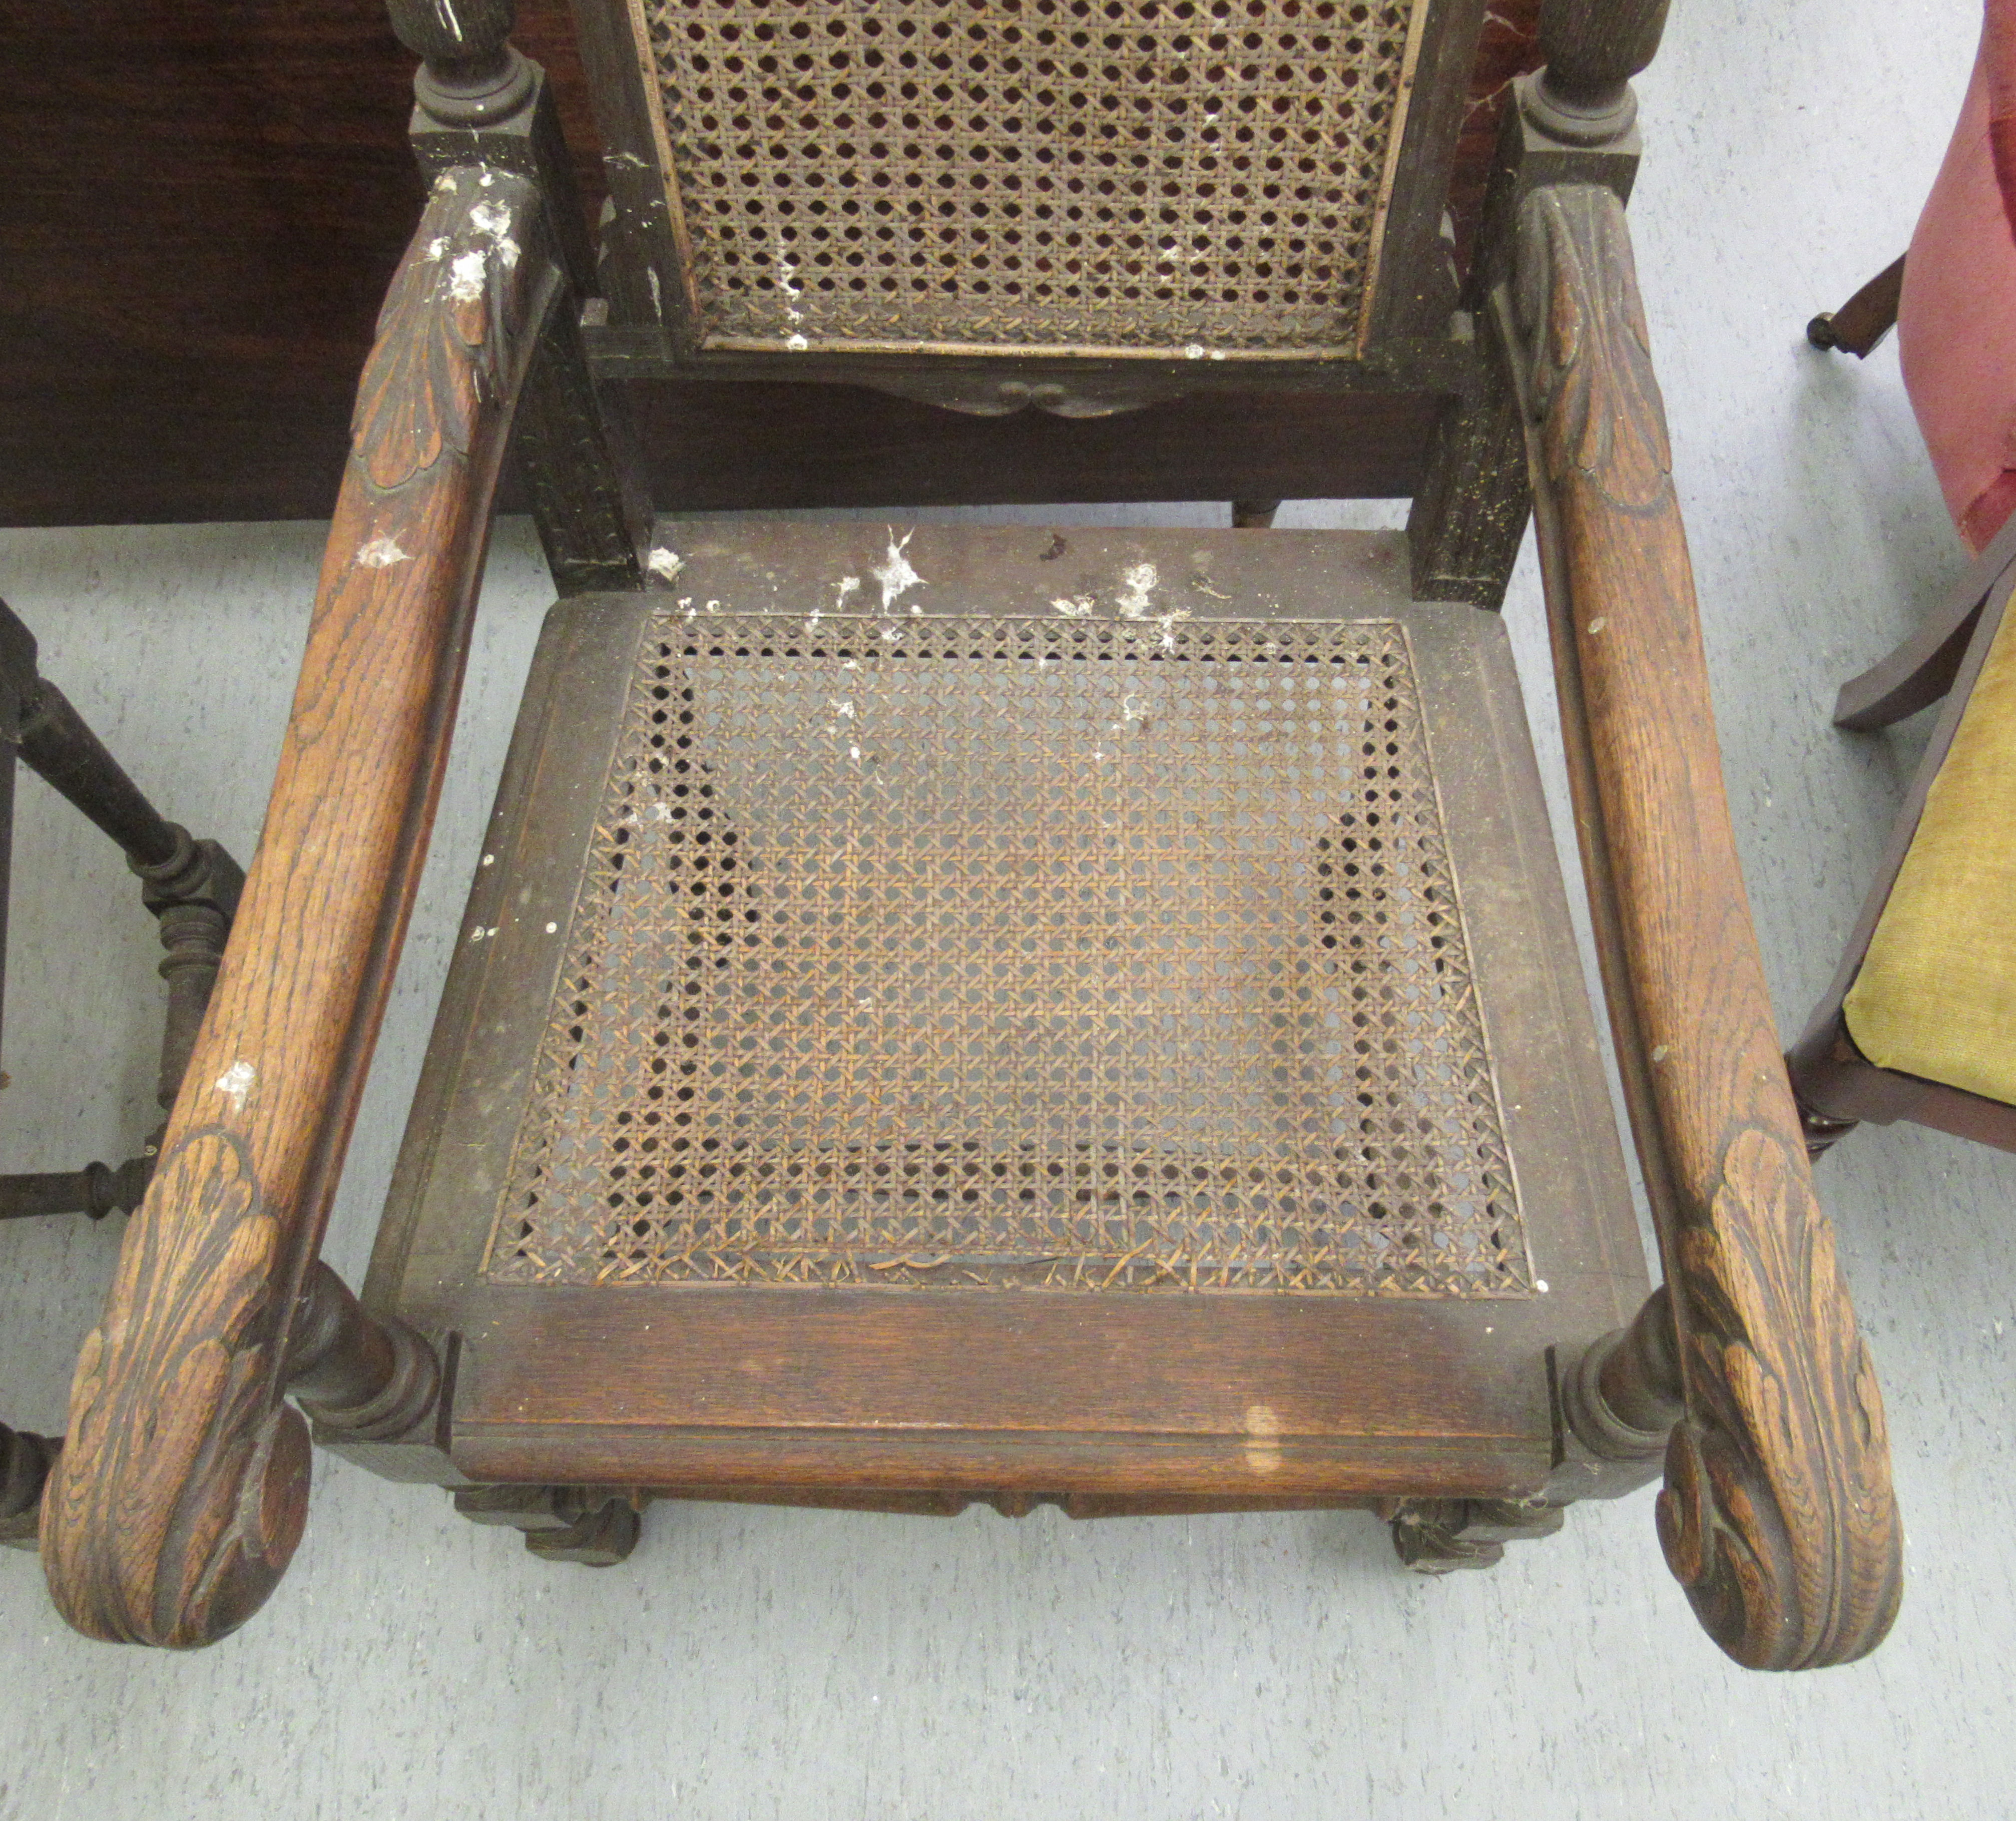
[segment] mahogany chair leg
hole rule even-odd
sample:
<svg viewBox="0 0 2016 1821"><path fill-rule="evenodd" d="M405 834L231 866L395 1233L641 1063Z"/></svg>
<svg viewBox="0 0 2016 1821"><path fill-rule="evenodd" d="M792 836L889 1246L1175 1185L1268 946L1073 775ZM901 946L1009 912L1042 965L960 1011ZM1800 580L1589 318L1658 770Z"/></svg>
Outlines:
<svg viewBox="0 0 2016 1821"><path fill-rule="evenodd" d="M2013 517L1953 587L1938 610L1882 660L1841 686L1832 717L1834 725L1853 731L1874 731L1890 725L1945 696L1958 674L1985 604L2016 576L2016 517Z"/></svg>
<svg viewBox="0 0 2016 1821"><path fill-rule="evenodd" d="M404 1434L426 1420L436 1405L442 1381L439 1361L431 1345L404 1322L380 1321L367 1314L341 1278L324 1261L312 1265L294 1314L285 1367L289 1390L315 1422L362 1441Z"/></svg>
<svg viewBox="0 0 2016 1821"><path fill-rule="evenodd" d="M1234 500L1231 504L1232 523L1234 528L1271 528L1278 508L1282 502L1279 500Z"/></svg>
<svg viewBox="0 0 2016 1821"><path fill-rule="evenodd" d="M1903 255L1859 289L1836 311L1822 312L1811 319L1805 329L1808 340L1815 348L1843 351L1863 359L1881 343L1895 324L1906 261Z"/></svg>
<svg viewBox="0 0 2016 1821"><path fill-rule="evenodd" d="M0 1175L0 1221L81 1213L96 1221L114 1211L130 1213L139 1206L152 1172L153 1159L151 1154L128 1160L115 1168L96 1161L75 1171Z"/></svg>
<svg viewBox="0 0 2016 1821"><path fill-rule="evenodd" d="M641 1531L639 1513L632 1498L601 1488L577 1486L487 1485L461 1488L453 1494L456 1512L477 1524L514 1527L523 1533L527 1551L543 1560L596 1567L612 1567L628 1558Z"/></svg>

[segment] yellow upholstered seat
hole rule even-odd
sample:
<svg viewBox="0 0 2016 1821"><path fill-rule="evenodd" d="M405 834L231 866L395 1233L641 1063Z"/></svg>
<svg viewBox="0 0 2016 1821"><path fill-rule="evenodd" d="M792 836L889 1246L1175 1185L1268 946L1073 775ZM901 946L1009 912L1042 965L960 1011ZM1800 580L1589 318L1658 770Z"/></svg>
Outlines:
<svg viewBox="0 0 2016 1821"><path fill-rule="evenodd" d="M1844 1008L1849 1032L1863 1055L1878 1066L2016 1104L2016 616L2008 616L1997 633L1940 770Z"/></svg>

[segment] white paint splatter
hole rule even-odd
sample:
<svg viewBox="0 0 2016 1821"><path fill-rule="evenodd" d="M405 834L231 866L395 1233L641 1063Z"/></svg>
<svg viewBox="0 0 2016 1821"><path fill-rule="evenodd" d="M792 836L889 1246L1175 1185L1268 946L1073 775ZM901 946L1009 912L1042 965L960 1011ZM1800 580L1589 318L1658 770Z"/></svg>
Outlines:
<svg viewBox="0 0 2016 1821"><path fill-rule="evenodd" d="M834 610L837 612L844 609L846 603L861 588L861 579L857 576L849 575L843 577L837 585Z"/></svg>
<svg viewBox="0 0 2016 1821"><path fill-rule="evenodd" d="M1075 599L1056 598L1050 603L1054 611L1067 618L1078 619L1089 617L1095 610L1096 603L1091 596L1081 596Z"/></svg>
<svg viewBox="0 0 2016 1821"><path fill-rule="evenodd" d="M487 255L481 250L473 250L456 256L450 267L450 294L455 301L473 302L481 296L487 275Z"/></svg>
<svg viewBox="0 0 2016 1821"><path fill-rule="evenodd" d="M659 823L669 823L672 818L671 810L668 804L661 801L653 803L650 807L650 819Z"/></svg>
<svg viewBox="0 0 2016 1821"><path fill-rule="evenodd" d="M1147 705L1138 696L1130 693L1122 698L1121 709L1124 723L1129 725L1146 723L1149 718Z"/></svg>
<svg viewBox="0 0 2016 1821"><path fill-rule="evenodd" d="M249 1062L241 1060L234 1062L216 1079L215 1089L231 1100L234 1113L242 1112L247 1096L257 1078L256 1070Z"/></svg>
<svg viewBox="0 0 2016 1821"><path fill-rule="evenodd" d="M1166 650L1175 650L1176 641L1173 628L1177 621L1190 620L1193 616L1189 610L1175 609L1155 617L1155 624L1161 629L1161 646Z"/></svg>
<svg viewBox="0 0 2016 1821"><path fill-rule="evenodd" d="M650 573L668 582L675 578L684 566L683 559L674 551L662 546L653 548L647 556L646 567Z"/></svg>
<svg viewBox="0 0 2016 1821"><path fill-rule="evenodd" d="M656 268L646 268L646 276L652 301L653 315L662 322L664 317L661 282Z"/></svg>
<svg viewBox="0 0 2016 1821"><path fill-rule="evenodd" d="M790 351L805 351L810 344L802 331L806 319L797 303L802 292L795 279L795 267L787 250L779 243L776 254L776 282L783 301L787 330L784 346Z"/></svg>
<svg viewBox="0 0 2016 1821"><path fill-rule="evenodd" d="M1201 344L1192 344L1186 346L1183 351L1186 358L1193 360L1204 359L1206 355L1206 349Z"/></svg>
<svg viewBox="0 0 2016 1821"><path fill-rule="evenodd" d="M883 610L886 612L908 589L923 585L923 578L912 567L905 553L915 531L909 532L898 542L891 527L888 532L887 557L883 563L869 570L880 586Z"/></svg>
<svg viewBox="0 0 2016 1821"><path fill-rule="evenodd" d="M1122 615L1132 620L1147 617L1150 602L1150 595L1160 580L1155 564L1144 563L1129 567L1121 574L1121 589L1115 599Z"/></svg>
<svg viewBox="0 0 2016 1821"><path fill-rule="evenodd" d="M437 236L429 243L425 256L429 261L437 261L446 251L449 245L449 240L445 236Z"/></svg>
<svg viewBox="0 0 2016 1821"><path fill-rule="evenodd" d="M855 703L850 699L836 699L830 698L828 706L837 714L844 718L852 718L856 712Z"/></svg>
<svg viewBox="0 0 2016 1821"><path fill-rule="evenodd" d="M381 569L411 560L411 556L400 547L394 537L387 534L374 538L363 546L358 553L358 560L365 566Z"/></svg>
<svg viewBox="0 0 2016 1821"><path fill-rule="evenodd" d="M506 272L515 268L520 257L520 250L511 234L512 218L509 210L495 204L480 202L472 209L470 219L473 228L491 239Z"/></svg>

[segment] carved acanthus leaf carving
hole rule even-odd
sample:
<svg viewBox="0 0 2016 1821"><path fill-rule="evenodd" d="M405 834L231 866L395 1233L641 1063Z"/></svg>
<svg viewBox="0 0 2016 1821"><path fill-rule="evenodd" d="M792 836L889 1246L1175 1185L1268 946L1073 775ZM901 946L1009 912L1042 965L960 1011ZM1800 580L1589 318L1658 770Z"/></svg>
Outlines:
<svg viewBox="0 0 2016 1821"><path fill-rule="evenodd" d="M1772 1132L1741 1131L1725 1153L1722 1179L1705 1216L1686 1225L1677 1248L1689 1315L1681 1345L1690 1411L1669 1445L1668 1488L1659 1499L1658 1525L1669 1562L1712 1633L1741 1640L1731 1654L1759 1667L1797 1668L1861 1655L1888 1628L1900 1585L1901 1539L1888 1481L1887 1427L1868 1351L1856 1330L1829 1225L1814 1196L1804 1154Z"/></svg>
<svg viewBox="0 0 2016 1821"><path fill-rule="evenodd" d="M467 455L479 398L494 402L502 391L504 351L518 345L531 309L535 277L545 263L544 214L538 190L528 179L467 167L447 172L437 181L409 255L395 275L379 318L376 343L362 376L352 423L353 450L375 488L388 493L436 464L444 452Z"/></svg>
<svg viewBox="0 0 2016 1821"><path fill-rule="evenodd" d="M87 1338L76 1370L68 1452L101 1463L94 1474L58 1476L61 1521L49 1527L49 1574L96 1596L88 1612L70 1610L72 1622L106 1639L186 1646L224 1635L259 1607L292 1555L304 1520L309 1473L307 1427L297 1413L268 1399L278 1341L275 1304L261 1293L275 1268L279 1225L261 1205L245 1150L229 1134L210 1128L195 1132L160 1161L150 1193L126 1236L105 1322ZM172 1489L157 1500L127 1496L140 1485ZM127 1597L134 1588L152 1585L153 1597L142 1606ZM173 1284L174 1295L143 1297L146 1285ZM152 1565L140 1578L126 1571L135 1561Z"/></svg>

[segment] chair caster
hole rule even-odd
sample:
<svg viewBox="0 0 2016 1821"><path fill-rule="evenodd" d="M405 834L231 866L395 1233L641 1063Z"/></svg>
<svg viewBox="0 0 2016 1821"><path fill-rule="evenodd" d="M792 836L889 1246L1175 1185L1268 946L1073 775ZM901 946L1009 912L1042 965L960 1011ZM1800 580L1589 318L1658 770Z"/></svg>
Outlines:
<svg viewBox="0 0 2016 1821"><path fill-rule="evenodd" d="M1506 1542L1538 1538L1558 1532L1564 1520L1561 1507L1511 1500L1424 1499L1391 1501L1384 1513L1390 1524L1395 1550L1402 1564L1413 1572L1433 1574L1493 1567L1501 1561Z"/></svg>

